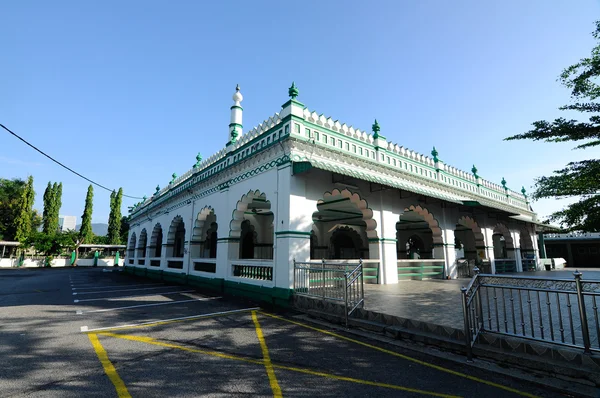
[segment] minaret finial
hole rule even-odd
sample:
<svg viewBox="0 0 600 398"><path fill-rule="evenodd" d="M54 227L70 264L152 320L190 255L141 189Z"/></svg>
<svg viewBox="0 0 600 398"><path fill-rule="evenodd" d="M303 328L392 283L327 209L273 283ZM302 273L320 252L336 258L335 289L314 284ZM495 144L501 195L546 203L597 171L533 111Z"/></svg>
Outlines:
<svg viewBox="0 0 600 398"><path fill-rule="evenodd" d="M291 98L293 100L299 95L299 91L295 85L295 82L292 82L292 84L290 88L288 90L288 94Z"/></svg>
<svg viewBox="0 0 600 398"><path fill-rule="evenodd" d="M478 171L478 170L474 164L471 170L476 180L477 179L479 178Z"/></svg>
<svg viewBox="0 0 600 398"><path fill-rule="evenodd" d="M240 91L239 83L236 86L236 91L232 97L234 104L231 108L231 115L229 129L227 147L236 142L237 137L241 135L243 127L242 123L242 119L243 109L241 105L241 101L243 101L243 97ZM195 164L199 166L199 161Z"/></svg>
<svg viewBox="0 0 600 398"><path fill-rule="evenodd" d="M505 190L509 189L506 187L506 181L504 177L502 177L501 184Z"/></svg>
<svg viewBox="0 0 600 398"><path fill-rule="evenodd" d="M376 118L372 126L373 136L374 139L378 139L379 137L380 126Z"/></svg>
<svg viewBox="0 0 600 398"><path fill-rule="evenodd" d="M436 146L434 146L431 152L431 154L433 157L434 162L438 162L439 161L438 154L439 154L435 147Z"/></svg>

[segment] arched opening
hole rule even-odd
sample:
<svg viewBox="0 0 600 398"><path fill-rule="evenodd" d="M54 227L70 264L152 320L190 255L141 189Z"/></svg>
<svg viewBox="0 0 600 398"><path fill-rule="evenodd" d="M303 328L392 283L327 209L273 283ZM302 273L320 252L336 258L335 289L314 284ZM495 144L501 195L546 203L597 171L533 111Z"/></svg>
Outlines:
<svg viewBox="0 0 600 398"><path fill-rule="evenodd" d="M483 234L480 228L473 218L467 216L463 216L457 222L454 233L456 241L460 243L458 246L455 241L456 257L458 260L463 259L468 261L473 266L482 264L480 263L487 258L485 247L485 243Z"/></svg>
<svg viewBox="0 0 600 398"><path fill-rule="evenodd" d="M147 232L145 228L140 232L140 237L138 242L137 253L138 264L141 265L145 265L146 250L147 242Z"/></svg>
<svg viewBox="0 0 600 398"><path fill-rule="evenodd" d="M362 258L361 254L364 250L362 238L358 232L350 227L346 226L336 228L333 232L330 239L331 241L330 247L332 252L330 256L331 258L340 259L351 259Z"/></svg>
<svg viewBox="0 0 600 398"><path fill-rule="evenodd" d="M504 224L497 224L493 230L492 241L494 252L494 261L496 273L513 272L517 272L513 240L509 230Z"/></svg>
<svg viewBox="0 0 600 398"><path fill-rule="evenodd" d="M161 257L162 253L163 232L160 223L157 223L154 227L151 235L150 244L148 248L150 257L159 258Z"/></svg>
<svg viewBox="0 0 600 398"><path fill-rule="evenodd" d="M535 271L537 268L537 264L534 246L530 231L526 227L522 227L519 232L520 236L519 238L520 240L519 244L520 248L522 261L523 271Z"/></svg>
<svg viewBox="0 0 600 398"><path fill-rule="evenodd" d="M199 213L195 222L190 248L192 258L216 258L217 254L217 234L218 226L214 210L210 207L204 207Z"/></svg>
<svg viewBox="0 0 600 398"><path fill-rule="evenodd" d="M128 261L129 264L134 264L135 251L136 243L136 235L134 231L131 235L129 242L127 253Z"/></svg>
<svg viewBox="0 0 600 398"><path fill-rule="evenodd" d="M166 245L167 247L167 257L174 258L183 258L185 249L185 225L181 216L176 216L173 220L169 228Z"/></svg>
<svg viewBox="0 0 600 398"><path fill-rule="evenodd" d="M233 214L233 218L230 224L230 236L239 238L239 249L237 254L239 259L256 259L273 260L274 220L274 215L271 209L271 203L267 199L265 194L257 190L249 192L239 201Z"/></svg>
<svg viewBox="0 0 600 398"><path fill-rule="evenodd" d="M369 259L369 251L368 238L377 236L375 230L376 224L372 217L374 213L368 207L366 201L361 199L359 195L346 189L341 191L336 189L331 192L326 192L317 204L317 211L313 213L313 230L311 234L311 259Z"/></svg>
<svg viewBox="0 0 600 398"><path fill-rule="evenodd" d="M514 246L512 237L509 230L505 225L501 224L497 224L493 230L492 241L494 249L494 255L495 259L514 259Z"/></svg>
<svg viewBox="0 0 600 398"><path fill-rule="evenodd" d="M435 258L434 243L442 243L441 231L438 223L428 211L418 206L416 207L412 206L404 211L396 225L396 237L397 241L396 246L398 259L431 259Z"/></svg>

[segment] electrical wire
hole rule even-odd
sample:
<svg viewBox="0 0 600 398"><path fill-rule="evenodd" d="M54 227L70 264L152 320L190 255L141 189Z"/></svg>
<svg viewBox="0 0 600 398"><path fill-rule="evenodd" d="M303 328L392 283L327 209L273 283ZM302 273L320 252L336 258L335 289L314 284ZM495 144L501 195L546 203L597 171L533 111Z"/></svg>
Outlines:
<svg viewBox="0 0 600 398"><path fill-rule="evenodd" d="M0 122L0 127L1 127L18 139L35 150L51 160L69 171L91 183L110 192L115 192L115 190L111 189L92 180L75 171L52 157L36 147L12 131L2 124ZM131 196L123 194L124 197L135 199L144 199L140 197Z"/></svg>

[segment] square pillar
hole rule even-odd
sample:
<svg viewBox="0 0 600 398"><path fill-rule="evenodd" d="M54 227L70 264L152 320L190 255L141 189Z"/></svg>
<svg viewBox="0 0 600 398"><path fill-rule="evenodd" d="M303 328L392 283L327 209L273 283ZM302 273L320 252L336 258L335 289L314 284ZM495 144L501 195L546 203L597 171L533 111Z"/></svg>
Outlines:
<svg viewBox="0 0 600 398"><path fill-rule="evenodd" d="M481 228L482 232L484 236L485 247L487 258L490 262L491 268L490 273L495 274L496 272L495 263L494 259L495 259L493 243L493 228Z"/></svg>
<svg viewBox="0 0 600 398"><path fill-rule="evenodd" d="M445 262L445 276L451 279L457 279L458 275L456 258L455 243L455 234L454 229L444 228L442 232L444 240L443 251ZM435 253L437 259L437 253Z"/></svg>

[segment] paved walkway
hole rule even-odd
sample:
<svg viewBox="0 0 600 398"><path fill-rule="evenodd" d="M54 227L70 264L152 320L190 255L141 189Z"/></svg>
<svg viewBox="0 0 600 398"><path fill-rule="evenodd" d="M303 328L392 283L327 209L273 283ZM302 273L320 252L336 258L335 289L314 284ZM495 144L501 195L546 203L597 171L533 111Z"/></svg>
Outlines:
<svg viewBox="0 0 600 398"><path fill-rule="evenodd" d="M459 329L463 329L463 317L460 290L461 286L469 284L470 279L445 280L432 279L421 281L402 281L394 285L385 285L365 284L365 309L382 313ZM570 268L562 270L515 273L514 275L572 279L574 270ZM583 279L593 279L600 280L600 268L584 268L578 270L583 273Z"/></svg>

